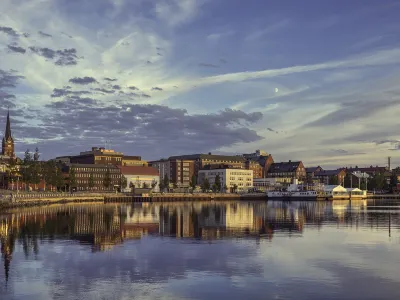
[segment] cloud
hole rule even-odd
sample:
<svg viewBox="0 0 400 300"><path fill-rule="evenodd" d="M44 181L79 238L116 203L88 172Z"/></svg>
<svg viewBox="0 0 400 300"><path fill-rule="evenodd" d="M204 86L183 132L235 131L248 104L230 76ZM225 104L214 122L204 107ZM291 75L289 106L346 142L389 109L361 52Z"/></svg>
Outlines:
<svg viewBox="0 0 400 300"><path fill-rule="evenodd" d="M9 50L14 52L24 54L26 53L26 49L23 48L18 46L9 45L7 46Z"/></svg>
<svg viewBox="0 0 400 300"><path fill-rule="evenodd" d="M104 88L95 88L92 90L96 91L103 92L101 93L111 94L115 93L115 90L108 90Z"/></svg>
<svg viewBox="0 0 400 300"><path fill-rule="evenodd" d="M134 90L139 90L137 87L133 86L129 86L129 89Z"/></svg>
<svg viewBox="0 0 400 300"><path fill-rule="evenodd" d="M276 23L269 26L265 28L256 30L247 36L245 40L247 41L251 41L259 39L267 35L274 33L283 29L287 27L291 23L289 20L285 19L280 21L279 21Z"/></svg>
<svg viewBox="0 0 400 300"><path fill-rule="evenodd" d="M75 84L84 85L95 83L98 83L96 79L92 77L84 76L86 77L76 77L69 79L69 83L70 82Z"/></svg>
<svg viewBox="0 0 400 300"><path fill-rule="evenodd" d="M44 37L51 37L53 36L42 31L38 31L39 34Z"/></svg>
<svg viewBox="0 0 400 300"><path fill-rule="evenodd" d="M113 85L112 88L116 90L120 90L121 89L120 85Z"/></svg>
<svg viewBox="0 0 400 300"><path fill-rule="evenodd" d="M65 66L76 65L78 60L77 53L76 49L73 48L60 50L55 50L45 47L40 47L30 46L29 49L34 53L41 56L51 60L56 59L55 64L61 66Z"/></svg>
<svg viewBox="0 0 400 300"><path fill-rule="evenodd" d="M152 90L155 91L163 91L163 89L159 87L153 87Z"/></svg>
<svg viewBox="0 0 400 300"><path fill-rule="evenodd" d="M202 67L215 68L219 68L219 66L217 65L212 64L208 63L199 63L198 65Z"/></svg>
<svg viewBox="0 0 400 300"><path fill-rule="evenodd" d="M167 24L168 26L173 27L192 21L195 17L198 11L199 6L205 1L197 0L169 0L171 1L156 2L155 9L156 14L159 19Z"/></svg>
<svg viewBox="0 0 400 300"><path fill-rule="evenodd" d="M111 78L105 77L104 80L111 82L117 81L117 79L115 78Z"/></svg>
<svg viewBox="0 0 400 300"><path fill-rule="evenodd" d="M10 27L4 27L0 26L0 32L2 32L10 36L14 37L18 37L20 35L17 32L17 31Z"/></svg>
<svg viewBox="0 0 400 300"><path fill-rule="evenodd" d="M53 98L63 97L73 95L78 96L87 94L91 94L91 92L87 91L73 91L67 88L60 89L56 88L54 88L52 93L51 96Z"/></svg>

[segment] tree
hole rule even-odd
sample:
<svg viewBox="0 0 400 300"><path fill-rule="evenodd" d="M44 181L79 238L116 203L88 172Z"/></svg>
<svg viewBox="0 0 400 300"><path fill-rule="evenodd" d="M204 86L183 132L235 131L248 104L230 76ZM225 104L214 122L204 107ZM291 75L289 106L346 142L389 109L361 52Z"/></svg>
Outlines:
<svg viewBox="0 0 400 300"><path fill-rule="evenodd" d="M31 175L31 183L35 185L35 191L37 186L40 182L42 177L42 169L41 165L39 161L33 161L31 165L27 168L29 168L29 172Z"/></svg>
<svg viewBox="0 0 400 300"><path fill-rule="evenodd" d="M65 186L65 179L63 175L61 166L59 164L55 169L55 175L54 186L56 186L58 190L62 190L60 189Z"/></svg>
<svg viewBox="0 0 400 300"><path fill-rule="evenodd" d="M32 172L33 174L32 165L33 161L32 156L29 149L28 148L25 152L22 167L21 165L22 173L22 179L28 187L31 182L32 184Z"/></svg>
<svg viewBox="0 0 400 300"><path fill-rule="evenodd" d="M191 177L190 187L194 190L196 187L197 183L197 179L195 175L193 173L192 179Z"/></svg>
<svg viewBox="0 0 400 300"><path fill-rule="evenodd" d="M129 187L132 193L134 193L135 189L135 186L132 181L131 183L130 181L129 186Z"/></svg>
<svg viewBox="0 0 400 300"><path fill-rule="evenodd" d="M40 156L38 147L36 147L35 152L33 156L33 160L37 162L38 161L39 161Z"/></svg>
<svg viewBox="0 0 400 300"><path fill-rule="evenodd" d="M153 179L151 184L151 188L154 190L157 185L157 181Z"/></svg>
<svg viewBox="0 0 400 300"><path fill-rule="evenodd" d="M91 173L88 181L88 185L91 190L92 190L95 185L94 180L94 175L95 174Z"/></svg>
<svg viewBox="0 0 400 300"><path fill-rule="evenodd" d="M162 180L160 180L160 182L159 186L160 192L163 192L165 188L164 181Z"/></svg>
<svg viewBox="0 0 400 300"><path fill-rule="evenodd" d="M384 188L385 184L385 178L383 173L377 173L372 177L371 177L368 183L368 186L369 190L381 190Z"/></svg>
<svg viewBox="0 0 400 300"><path fill-rule="evenodd" d="M111 185L111 174L109 169L108 167L104 177L103 182L103 186L107 189L109 189Z"/></svg>
<svg viewBox="0 0 400 300"><path fill-rule="evenodd" d="M168 175L165 175L164 180L164 188L165 188L169 189L170 181Z"/></svg>
<svg viewBox="0 0 400 300"><path fill-rule="evenodd" d="M218 187L216 183L213 183L212 187L211 188L214 193L216 193L218 191Z"/></svg>
<svg viewBox="0 0 400 300"><path fill-rule="evenodd" d="M69 175L68 180L70 190L72 189L70 188L75 188L77 186L76 173L74 168L72 167L70 167L69 171Z"/></svg>
<svg viewBox="0 0 400 300"><path fill-rule="evenodd" d="M233 192L236 193L238 188L237 184L234 184L233 187Z"/></svg>
<svg viewBox="0 0 400 300"><path fill-rule="evenodd" d="M173 188L176 189L178 188L178 186L176 182L173 183Z"/></svg>
<svg viewBox="0 0 400 300"><path fill-rule="evenodd" d="M145 182L143 182L143 188L146 189L148 188L148 184Z"/></svg>
<svg viewBox="0 0 400 300"><path fill-rule="evenodd" d="M228 188L226 184L224 186L224 192L227 193L228 192Z"/></svg>
<svg viewBox="0 0 400 300"><path fill-rule="evenodd" d="M121 174L120 183L121 191L126 189L128 184L127 179L124 175Z"/></svg>
<svg viewBox="0 0 400 300"><path fill-rule="evenodd" d="M339 183L338 176L336 175L329 177L329 184L332 185L338 185Z"/></svg>
<svg viewBox="0 0 400 300"><path fill-rule="evenodd" d="M208 192L210 188L210 184L208 178L205 178L203 182L201 187L203 192Z"/></svg>
<svg viewBox="0 0 400 300"><path fill-rule="evenodd" d="M216 187L215 186L216 190L216 191L220 192L221 190L221 180L219 175L216 175L215 179L215 183L214 183Z"/></svg>

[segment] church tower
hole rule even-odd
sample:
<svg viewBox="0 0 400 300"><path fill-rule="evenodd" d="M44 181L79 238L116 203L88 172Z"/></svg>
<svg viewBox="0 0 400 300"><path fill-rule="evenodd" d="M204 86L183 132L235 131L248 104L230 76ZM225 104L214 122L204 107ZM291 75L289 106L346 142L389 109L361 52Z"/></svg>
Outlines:
<svg viewBox="0 0 400 300"><path fill-rule="evenodd" d="M2 143L2 155L8 156L12 158L15 158L15 153L14 142L11 131L10 116L8 111L7 117L7 121L5 135L3 138Z"/></svg>

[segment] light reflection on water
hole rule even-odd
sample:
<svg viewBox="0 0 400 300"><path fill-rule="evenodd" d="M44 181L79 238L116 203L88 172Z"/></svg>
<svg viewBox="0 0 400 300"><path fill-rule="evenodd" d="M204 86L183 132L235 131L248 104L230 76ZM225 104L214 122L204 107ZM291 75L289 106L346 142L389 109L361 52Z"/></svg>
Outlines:
<svg viewBox="0 0 400 300"><path fill-rule="evenodd" d="M400 299L400 281L398 267L400 263L400 201L389 201L277 202L240 202L164 203L124 205L67 205L13 210L0 215L0 237L3 269L0 273L0 299L218 299L225 298L236 299Z"/></svg>

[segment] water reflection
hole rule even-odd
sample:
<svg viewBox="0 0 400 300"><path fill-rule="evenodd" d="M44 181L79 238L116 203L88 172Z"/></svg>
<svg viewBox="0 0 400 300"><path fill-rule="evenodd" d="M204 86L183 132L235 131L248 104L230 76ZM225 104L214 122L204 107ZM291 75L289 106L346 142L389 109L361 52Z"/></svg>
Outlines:
<svg viewBox="0 0 400 300"><path fill-rule="evenodd" d="M188 272L222 274L224 278L235 276L264 276L264 264L253 260L268 248L260 247L259 243L265 241L280 248L284 242L281 238L300 237L311 244L310 238L304 235L308 232L320 232L331 227L335 232L326 231L325 236L334 239L338 231L349 229L385 233L390 242L398 243L400 223L400 202L360 201L306 202L267 202L164 203L124 205L69 205L22 209L9 212L0 216L0 240L5 282L13 281L13 263L20 267L22 259L39 261L62 274L77 274L98 280L140 282L165 282L165 278L188 278ZM65 251L62 241L71 242L83 248L73 248L71 256L62 264L52 256L61 247ZM108 249L113 254L112 259L91 262L99 256L92 256L77 262L73 255L85 257L81 250L87 253L101 253ZM68 280L64 278L60 279L67 289L74 289L75 296L80 295L82 282L76 282L68 276ZM144 237L154 238L140 244L135 244L135 248L122 246L140 240ZM313 261L313 267L324 268L326 261ZM22 249L23 257L14 258L15 249ZM282 247L286 252L289 247L298 247L299 251L303 251L298 243ZM255 241L251 243L232 244L228 241ZM204 245L216 242L216 247L207 249ZM279 242L274 242L274 238L280 238Z"/></svg>

